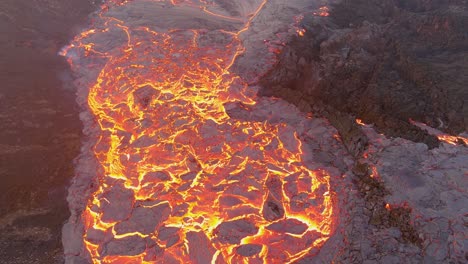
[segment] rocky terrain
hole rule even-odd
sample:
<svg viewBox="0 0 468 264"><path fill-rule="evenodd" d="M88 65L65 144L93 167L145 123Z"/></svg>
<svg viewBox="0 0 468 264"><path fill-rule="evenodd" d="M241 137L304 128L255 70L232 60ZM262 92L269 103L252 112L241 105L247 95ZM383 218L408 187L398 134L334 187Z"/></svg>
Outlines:
<svg viewBox="0 0 468 264"><path fill-rule="evenodd" d="M466 132L467 128L466 86L467 74L467 31L468 15L467 1L377 1L356 0L331 2L328 16L306 15L299 25L306 32L289 40L280 54L277 65L260 80L262 95L278 97L293 103L303 111L325 116L338 129L343 143L355 160L350 191L356 195L348 200L349 216L343 225L343 239L346 245L335 261L339 263L461 263L467 261L466 230L466 210L463 205L468 199L466 190L467 162ZM455 135L460 134L466 137L450 144L439 140L442 132L416 125L415 120ZM320 263L319 259L311 258L309 263Z"/></svg>
<svg viewBox="0 0 468 264"><path fill-rule="evenodd" d="M79 153L82 127L77 115L74 91L70 81L70 74L66 61L57 54L60 50L87 20L87 16L94 8L92 1L72 0L5 0L0 2L0 160L0 263L51 263L62 258L61 227L70 214L65 199L69 181L73 175L73 160Z"/></svg>
<svg viewBox="0 0 468 264"><path fill-rule="evenodd" d="M304 36L292 39L281 54L279 63L262 81L266 87L261 94L278 96L296 104L306 111L310 111L315 106L323 109L322 104L336 116L336 112L351 114L367 123L374 123L378 130L392 137L402 137L413 141L424 142L431 147L437 146L437 140L409 123L409 119L419 121L453 134L458 134L468 129L468 110L466 102L468 90L465 85L467 81L468 34L465 29L468 25L467 1L428 1L420 0L402 1L386 0L382 1L362 0L338 2L330 5L330 16L325 17L306 15L300 24L305 30Z"/></svg>

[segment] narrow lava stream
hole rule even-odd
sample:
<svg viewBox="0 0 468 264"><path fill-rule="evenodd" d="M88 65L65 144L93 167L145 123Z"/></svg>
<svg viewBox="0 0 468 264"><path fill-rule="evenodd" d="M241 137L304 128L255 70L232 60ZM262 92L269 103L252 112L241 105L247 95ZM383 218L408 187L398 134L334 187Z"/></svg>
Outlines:
<svg viewBox="0 0 468 264"><path fill-rule="evenodd" d="M216 29L181 29L173 28L163 31L141 25L127 24L124 20L113 17L110 10L132 3L116 4L109 0L99 13L99 22L77 36L63 52L75 71L84 74L95 71L99 72L89 88L88 105L100 129L93 150L100 167L96 174L98 184L93 192L81 217L84 228L83 241L92 263L289 263L301 258L315 248L319 248L329 238L334 224L332 195L327 172L310 170L302 159L302 144L295 132L287 129L285 124L239 120L231 118L226 112L225 104L256 105L256 94L240 77L231 72L231 66L244 49L238 35L248 30L251 22L266 3L260 3L249 19L230 18L207 9L207 3L199 3L207 16L243 21L244 25L240 30ZM121 46L102 39L124 35L126 44ZM201 9L188 2L172 3L173 7ZM84 59L88 68L82 67Z"/></svg>

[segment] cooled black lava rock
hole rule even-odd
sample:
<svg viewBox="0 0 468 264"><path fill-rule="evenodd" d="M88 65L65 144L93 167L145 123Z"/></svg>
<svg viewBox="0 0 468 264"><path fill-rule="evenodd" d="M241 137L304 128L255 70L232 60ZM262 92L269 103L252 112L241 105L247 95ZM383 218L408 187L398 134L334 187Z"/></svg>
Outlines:
<svg viewBox="0 0 468 264"><path fill-rule="evenodd" d="M169 239L172 237L176 236L178 231L179 231L179 228L175 227L166 227L164 226L160 228L158 232L158 239L159 239L164 241Z"/></svg>
<svg viewBox="0 0 468 264"><path fill-rule="evenodd" d="M117 234L122 234L136 232L145 233L149 233L154 232L157 226L158 226L168 218L171 213L171 209L168 203L164 203L157 206L147 208L145 207L138 207L133 210L129 218L115 225L115 230Z"/></svg>
<svg viewBox="0 0 468 264"><path fill-rule="evenodd" d="M366 123L374 123L377 129L388 136L401 137L411 140L425 143L432 147L438 146L438 140L410 123L410 118L451 133L458 133L468 130L468 109L466 105L468 74L468 13L466 1L425 1L421 0L399 1L356 0L342 2L333 6L329 17L309 17L304 20L302 26L307 30L305 36L293 39L285 48L280 56L278 65L260 81L263 87L261 94L268 96L272 95L284 98L306 111L311 111L312 107L323 103L327 108L356 116Z"/></svg>
<svg viewBox="0 0 468 264"><path fill-rule="evenodd" d="M249 244L245 245L242 245L236 248L236 252L240 255L246 257L250 257L255 255L261 252L262 248L262 245L254 244Z"/></svg>
<svg viewBox="0 0 468 264"><path fill-rule="evenodd" d="M222 243L232 244L236 244L240 243L241 239L248 236L256 234L258 231L258 227L255 226L255 224L246 219L241 219L222 223L214 230L218 240Z"/></svg>
<svg viewBox="0 0 468 264"><path fill-rule="evenodd" d="M124 255L131 256L138 255L144 252L147 246L147 243L144 238L136 235L134 236L127 237L120 239L114 239L109 242L99 249L100 256Z"/></svg>
<svg viewBox="0 0 468 264"><path fill-rule="evenodd" d="M133 93L134 99L135 104L139 105L143 108L147 108L152 100L158 96L159 96L160 92L151 86L150 85L146 85L146 86L140 88Z"/></svg>
<svg viewBox="0 0 468 264"><path fill-rule="evenodd" d="M193 232L187 232L187 239L190 250L190 258L193 263L210 263L214 254L215 254L216 250L211 244L207 236L202 232Z"/></svg>
<svg viewBox="0 0 468 264"><path fill-rule="evenodd" d="M302 222L298 220L294 219L285 219L287 220L282 220L265 227L269 230L281 233L301 234L305 232L308 228L308 226Z"/></svg>
<svg viewBox="0 0 468 264"><path fill-rule="evenodd" d="M283 218L285 213L282 201L282 181L277 177L269 177L266 182L266 186L268 189L269 193L262 210L262 214L265 219L270 221L274 221Z"/></svg>

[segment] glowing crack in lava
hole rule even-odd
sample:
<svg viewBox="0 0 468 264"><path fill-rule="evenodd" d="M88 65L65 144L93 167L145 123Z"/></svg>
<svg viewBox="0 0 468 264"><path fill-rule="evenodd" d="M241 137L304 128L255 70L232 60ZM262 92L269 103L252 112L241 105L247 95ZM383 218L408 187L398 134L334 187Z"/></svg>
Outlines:
<svg viewBox="0 0 468 264"><path fill-rule="evenodd" d="M106 15L104 9L100 15L104 25L81 33L64 52L73 67L79 69L82 58L93 58L97 63L86 66L92 73L102 60L104 66L89 89L88 106L101 130L93 150L101 168L96 172L98 185L82 214L84 229L83 242L93 263L288 263L299 259L322 245L332 233L334 223L332 195L326 171L311 171L302 161L302 144L295 132L287 129L286 125L233 119L226 113L225 104L255 105L255 92L246 85L240 77L230 72L231 65L243 49L238 35L249 28L250 19L240 31L190 29L174 29L157 32L148 27L128 25L123 21ZM110 41L98 44L105 35L125 35L125 46L116 46ZM252 17L263 7L263 2Z"/></svg>

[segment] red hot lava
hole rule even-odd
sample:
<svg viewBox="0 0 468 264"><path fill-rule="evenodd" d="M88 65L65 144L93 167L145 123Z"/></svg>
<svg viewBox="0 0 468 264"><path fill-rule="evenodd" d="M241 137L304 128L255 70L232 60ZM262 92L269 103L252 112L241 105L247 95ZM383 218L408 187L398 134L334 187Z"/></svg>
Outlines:
<svg viewBox="0 0 468 264"><path fill-rule="evenodd" d="M295 132L287 129L286 125L231 119L223 105L234 102L249 105L255 105L255 96L240 77L230 72L230 67L243 48L238 36L249 28L250 22L266 2L259 3L257 10L239 31L172 28L165 31L130 23L111 17L110 10L129 4L126 0L117 7L108 6L100 12L101 25L79 34L64 53L75 70L85 74L93 71L104 60L104 65L89 88L88 106L100 128L93 151L101 168L96 174L99 185L89 199L81 217L84 227L83 243L93 263L291 263L324 244L331 234L334 225L332 196L327 172L310 170L302 161L302 143ZM108 36L125 34L125 46L115 46ZM97 62L80 69L83 59ZM223 16L214 14L202 6L207 16Z"/></svg>

